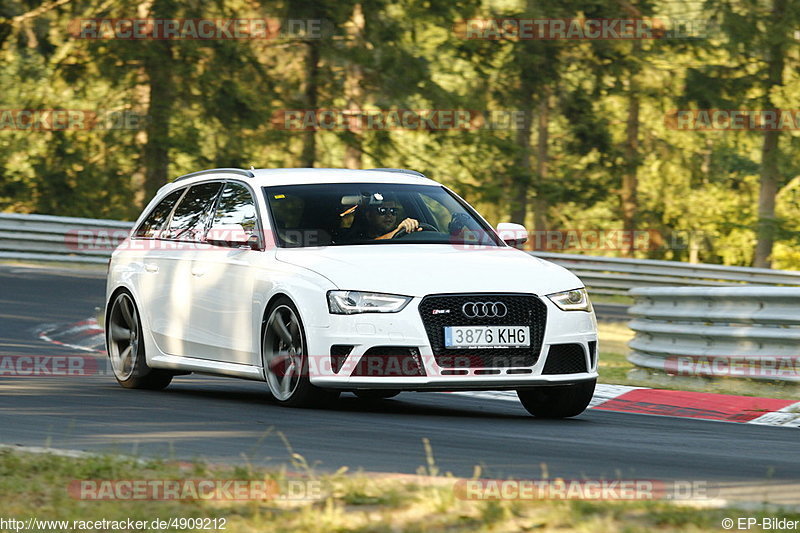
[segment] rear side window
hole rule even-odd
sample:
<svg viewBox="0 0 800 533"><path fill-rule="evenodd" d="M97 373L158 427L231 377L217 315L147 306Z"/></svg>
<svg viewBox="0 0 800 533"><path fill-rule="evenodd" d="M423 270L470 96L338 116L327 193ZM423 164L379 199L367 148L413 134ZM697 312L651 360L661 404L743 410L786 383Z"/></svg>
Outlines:
<svg viewBox="0 0 800 533"><path fill-rule="evenodd" d="M255 203L252 195L246 187L238 183L230 182L226 185L220 197L212 226L239 224L248 234L252 234L256 231L257 221Z"/></svg>
<svg viewBox="0 0 800 533"><path fill-rule="evenodd" d="M173 208L185 190L186 189L179 189L166 196L151 212L141 224L135 234L136 238L157 238L161 236L160 234L166 223Z"/></svg>
<svg viewBox="0 0 800 533"><path fill-rule="evenodd" d="M175 209L166 238L185 241L198 241L202 239L216 197L221 187L221 182L211 182L192 186Z"/></svg>

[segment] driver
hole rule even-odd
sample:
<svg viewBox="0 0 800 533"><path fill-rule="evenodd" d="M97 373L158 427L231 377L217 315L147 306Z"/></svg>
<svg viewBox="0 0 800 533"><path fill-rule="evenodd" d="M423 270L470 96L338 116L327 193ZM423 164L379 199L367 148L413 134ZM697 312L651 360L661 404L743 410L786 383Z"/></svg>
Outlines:
<svg viewBox="0 0 800 533"><path fill-rule="evenodd" d="M409 233L423 230L416 219L406 218L398 224L397 219L400 208L396 200L385 198L379 193L374 193L370 198L340 214L340 217L355 216L351 228L351 236L361 240L377 240L390 239L396 236L399 232L404 231Z"/></svg>
<svg viewBox="0 0 800 533"><path fill-rule="evenodd" d="M417 219L406 218L397 225L397 216L399 212L399 206L393 200L388 200L378 205L368 205L365 214L367 225L365 232L365 237L373 240L389 239L393 238L396 234L402 230L408 233L422 230Z"/></svg>

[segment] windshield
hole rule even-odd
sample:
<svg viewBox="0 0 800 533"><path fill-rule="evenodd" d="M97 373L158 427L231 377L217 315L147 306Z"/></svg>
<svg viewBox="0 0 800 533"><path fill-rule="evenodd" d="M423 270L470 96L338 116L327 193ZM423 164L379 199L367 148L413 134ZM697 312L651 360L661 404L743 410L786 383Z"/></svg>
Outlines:
<svg viewBox="0 0 800 533"><path fill-rule="evenodd" d="M478 218L473 210L441 186L422 185L357 183L336 183L330 184L295 185L264 187L279 245L283 247L301 247L347 245L416 243L437 244L463 244L487 246L503 246L493 230Z"/></svg>

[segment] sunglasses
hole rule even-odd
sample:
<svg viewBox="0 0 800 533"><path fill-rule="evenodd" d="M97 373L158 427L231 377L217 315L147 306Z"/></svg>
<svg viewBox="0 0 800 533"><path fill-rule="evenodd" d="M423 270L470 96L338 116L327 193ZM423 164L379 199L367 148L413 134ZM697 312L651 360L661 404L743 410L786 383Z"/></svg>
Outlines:
<svg viewBox="0 0 800 533"><path fill-rule="evenodd" d="M399 212L399 208L393 207L376 207L375 209L378 214L380 215L384 215L388 213L395 215Z"/></svg>

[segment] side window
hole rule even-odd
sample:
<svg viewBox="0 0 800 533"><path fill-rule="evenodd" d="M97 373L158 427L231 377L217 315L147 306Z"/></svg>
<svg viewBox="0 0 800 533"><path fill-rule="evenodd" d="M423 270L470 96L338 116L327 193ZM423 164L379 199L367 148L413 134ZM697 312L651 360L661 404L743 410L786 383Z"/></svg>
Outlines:
<svg viewBox="0 0 800 533"><path fill-rule="evenodd" d="M135 232L135 237L140 238L158 238L163 227L167 221L170 213L177 202L186 189L180 189L171 193L162 200L150 213Z"/></svg>
<svg viewBox="0 0 800 533"><path fill-rule="evenodd" d="M192 186L177 206L171 220L167 238L185 241L197 241L202 238L216 197L221 187L221 182L211 182Z"/></svg>
<svg viewBox="0 0 800 533"><path fill-rule="evenodd" d="M257 229L257 220L255 203L250 191L244 186L238 183L232 182L228 182L225 186L221 195L214 218L212 226L237 224L242 226L246 233L251 234L255 233Z"/></svg>

